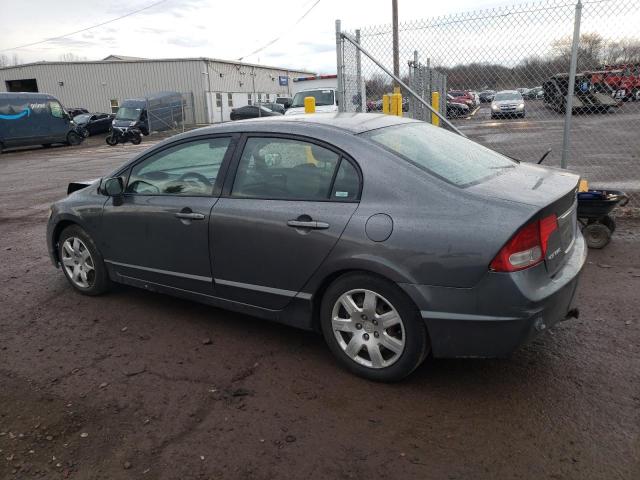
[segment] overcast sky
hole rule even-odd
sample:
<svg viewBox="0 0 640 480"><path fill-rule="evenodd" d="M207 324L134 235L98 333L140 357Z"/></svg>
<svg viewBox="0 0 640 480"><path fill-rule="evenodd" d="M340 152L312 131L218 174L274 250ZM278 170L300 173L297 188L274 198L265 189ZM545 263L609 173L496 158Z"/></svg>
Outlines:
<svg viewBox="0 0 640 480"><path fill-rule="evenodd" d="M298 25L294 24L317 0L170 0L124 19L84 32L31 47L5 51L1 50L57 36L103 22L155 3L159 0L111 0L107 1L67 0L62 2L49 0L0 0L2 16L2 34L0 38L0 54L11 58L15 52L22 62L45 60L55 61L68 52L94 61L113 54L152 58L207 57L233 60L242 57L249 62L329 73L335 72L335 49L334 20L340 18L346 30L391 22L391 0L321 0ZM468 11L524 3L519 0L456 0L448 2L421 0L399 0L400 22ZM460 27L457 32L460 38L436 39L439 48L474 44L483 49L489 41L494 42L496 51L516 33L513 28L499 28L488 38L480 23L476 32L466 32ZM518 30L522 41L540 38L540 30L530 24L532 31ZM551 38L560 33L549 17L540 16ZM620 22L607 27L594 12L593 17L606 29L621 32ZM280 35L279 40L260 53L248 55ZM570 33L572 24L563 18L562 34ZM625 24L638 26L637 13L633 22L625 12ZM539 53L536 43L531 45L531 54ZM568 6L566 17L571 19L572 7ZM569 0L560 2L565 5L575 3ZM634 3L630 0L621 0L625 4ZM422 45L426 51L430 45Z"/></svg>

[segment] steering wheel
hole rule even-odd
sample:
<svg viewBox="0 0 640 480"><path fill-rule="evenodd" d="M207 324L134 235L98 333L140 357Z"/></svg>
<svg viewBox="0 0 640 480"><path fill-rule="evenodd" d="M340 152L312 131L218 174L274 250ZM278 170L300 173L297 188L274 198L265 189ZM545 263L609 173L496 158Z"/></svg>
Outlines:
<svg viewBox="0 0 640 480"><path fill-rule="evenodd" d="M197 172L187 172L179 177L176 181L184 181L190 178L196 179L198 181L210 187L212 186L212 184L207 177Z"/></svg>
<svg viewBox="0 0 640 480"><path fill-rule="evenodd" d="M127 189L128 192L132 192L141 194L150 193L160 193L160 189L157 186L143 180L138 179L131 183ZM149 188L147 190L137 191L140 186Z"/></svg>

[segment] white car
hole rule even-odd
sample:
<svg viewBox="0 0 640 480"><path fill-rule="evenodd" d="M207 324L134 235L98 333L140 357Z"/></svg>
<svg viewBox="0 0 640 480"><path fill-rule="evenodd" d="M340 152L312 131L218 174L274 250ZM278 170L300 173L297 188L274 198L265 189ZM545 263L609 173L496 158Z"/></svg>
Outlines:
<svg viewBox="0 0 640 480"><path fill-rule="evenodd" d="M522 94L516 90L506 90L497 92L491 104L491 118L496 118L500 116L507 117L525 117L525 103Z"/></svg>
<svg viewBox="0 0 640 480"><path fill-rule="evenodd" d="M305 114L304 99L307 97L314 97L315 99L316 112L319 113L338 112L336 89L327 87L325 88L317 88L300 91L294 95L291 106L285 113L285 115Z"/></svg>

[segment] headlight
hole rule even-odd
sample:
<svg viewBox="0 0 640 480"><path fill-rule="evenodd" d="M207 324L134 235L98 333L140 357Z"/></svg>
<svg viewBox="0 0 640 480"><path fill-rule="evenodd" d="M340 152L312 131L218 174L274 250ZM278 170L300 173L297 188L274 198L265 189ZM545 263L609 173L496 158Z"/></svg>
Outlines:
<svg viewBox="0 0 640 480"><path fill-rule="evenodd" d="M491 108L493 109L491 110L498 110L499 108L497 104L492 104Z"/></svg>
<svg viewBox="0 0 640 480"><path fill-rule="evenodd" d="M520 110L524 109L524 105L525 107L524 103L521 103L517 105L517 109Z"/></svg>

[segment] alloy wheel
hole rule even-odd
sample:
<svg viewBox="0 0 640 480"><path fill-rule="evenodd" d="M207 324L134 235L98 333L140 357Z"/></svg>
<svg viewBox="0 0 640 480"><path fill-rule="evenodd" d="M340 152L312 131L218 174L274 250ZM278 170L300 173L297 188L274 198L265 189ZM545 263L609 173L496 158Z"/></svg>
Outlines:
<svg viewBox="0 0 640 480"><path fill-rule="evenodd" d="M61 251L61 256L62 264L70 280L78 287L86 289L93 285L95 278L95 265L89 250L81 239L77 237L69 237L64 242Z"/></svg>
<svg viewBox="0 0 640 480"><path fill-rule="evenodd" d="M375 369L385 368L395 363L403 353L405 346L405 330L403 322L396 308L385 298L374 291L363 289L355 289L342 294L335 303L332 312L332 329L338 343L346 355L358 364Z"/></svg>

